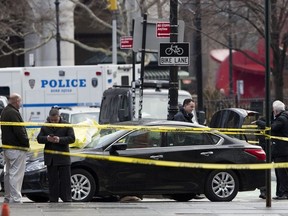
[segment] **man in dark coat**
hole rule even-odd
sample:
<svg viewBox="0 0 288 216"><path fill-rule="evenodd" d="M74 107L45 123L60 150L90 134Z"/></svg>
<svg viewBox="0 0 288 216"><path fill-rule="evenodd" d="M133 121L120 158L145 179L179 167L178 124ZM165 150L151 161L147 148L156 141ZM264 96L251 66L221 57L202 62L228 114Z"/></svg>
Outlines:
<svg viewBox="0 0 288 216"><path fill-rule="evenodd" d="M54 127L42 126L40 132L37 137L38 144L45 144L44 151L44 157L45 165L47 165L48 176L49 186L49 198L50 202L58 202L59 196L63 202L72 202L71 191L71 160L69 156L65 155L58 154L54 154L48 151L50 150L62 152L69 153L69 144L75 143L75 136L74 131L72 127ZM60 124L67 124L67 122L61 119L58 108L52 108L49 113L49 117L47 119L47 123Z"/></svg>
<svg viewBox="0 0 288 216"><path fill-rule="evenodd" d="M193 123L192 118L193 118L193 114L192 113L195 108L195 101L193 99L189 98L188 98L183 101L183 104L179 109L178 113L174 116L174 120L177 121L189 122ZM195 194L194 199L203 199L204 197L199 194Z"/></svg>
<svg viewBox="0 0 288 216"><path fill-rule="evenodd" d="M275 100L272 105L273 109L274 118L271 123L271 135L281 137L288 137L288 114L285 110L285 104L279 100ZM284 199L288 199L288 168L276 168L275 171L277 183L276 188L276 197L273 197L273 199L283 200ZM280 139L272 139L272 157L273 161L277 163L284 162L288 162L288 142ZM260 128L265 128L265 121L258 120L256 123Z"/></svg>
<svg viewBox="0 0 288 216"><path fill-rule="evenodd" d="M4 175L4 187L5 191L4 202L7 203L22 203L21 197L22 199L21 190L24 176L26 160L26 152L29 148L29 141L28 136L26 130L24 126L17 126L13 125L9 126L1 125L2 135L2 143L4 151L3 152L5 162ZM11 94L9 99L9 103L3 110L1 114L1 121L6 122L24 122L19 112L21 105L21 96L16 93Z"/></svg>
<svg viewBox="0 0 288 216"><path fill-rule="evenodd" d="M195 103L193 99L188 98L183 101L183 105L180 108L177 114L174 116L174 120L177 121L189 122L193 123L192 118L193 118L193 114L192 113L195 108Z"/></svg>

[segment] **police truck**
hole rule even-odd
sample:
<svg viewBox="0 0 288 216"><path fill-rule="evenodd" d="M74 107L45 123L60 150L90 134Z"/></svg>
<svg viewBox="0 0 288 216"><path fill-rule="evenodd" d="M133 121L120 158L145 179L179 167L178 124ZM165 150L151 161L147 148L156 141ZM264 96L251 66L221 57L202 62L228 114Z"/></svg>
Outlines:
<svg viewBox="0 0 288 216"><path fill-rule="evenodd" d="M19 93L22 97L22 101L23 103L20 111L23 117L24 121L45 122L47 115L52 106L66 107L81 106L100 106L103 92L114 85L128 85L132 79L132 65L122 65L109 64L105 65L85 66L52 66L42 67L0 68L0 94L7 97L12 93ZM136 75L139 74L139 65L137 67Z"/></svg>

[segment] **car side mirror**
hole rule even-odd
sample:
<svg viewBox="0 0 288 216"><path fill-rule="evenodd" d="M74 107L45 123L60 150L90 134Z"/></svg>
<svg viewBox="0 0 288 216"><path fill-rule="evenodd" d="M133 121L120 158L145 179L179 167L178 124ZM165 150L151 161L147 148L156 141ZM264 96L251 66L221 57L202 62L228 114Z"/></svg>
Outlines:
<svg viewBox="0 0 288 216"><path fill-rule="evenodd" d="M112 145L109 151L110 154L113 155L119 155L117 151L122 150L126 150L127 148L127 143L117 143L113 145Z"/></svg>
<svg viewBox="0 0 288 216"><path fill-rule="evenodd" d="M204 125L206 121L205 112L203 111L197 111L197 115L198 123L202 125Z"/></svg>

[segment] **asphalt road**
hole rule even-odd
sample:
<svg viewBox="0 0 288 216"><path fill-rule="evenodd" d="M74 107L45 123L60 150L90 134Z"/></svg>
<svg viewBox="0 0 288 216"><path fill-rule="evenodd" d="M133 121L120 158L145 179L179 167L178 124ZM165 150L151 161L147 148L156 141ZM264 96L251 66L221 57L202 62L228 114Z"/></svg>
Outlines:
<svg viewBox="0 0 288 216"><path fill-rule="evenodd" d="M205 216L209 215L216 216L236 216L240 215L249 216L288 216L288 200L276 201L272 200L271 207L266 207L266 200L258 198L259 194L258 190L248 192L239 192L236 198L231 202L211 202L207 199L197 200L192 200L189 202L177 202L168 199L145 197L142 201L126 202L100 202L98 201L86 203L61 203L35 203L24 197L23 199L24 203L20 204L9 204L9 208L10 214L4 216L57 216L55 215L64 216L113 216L189 216ZM275 182L272 177L272 196L275 196ZM0 196L0 202L3 203L3 196Z"/></svg>

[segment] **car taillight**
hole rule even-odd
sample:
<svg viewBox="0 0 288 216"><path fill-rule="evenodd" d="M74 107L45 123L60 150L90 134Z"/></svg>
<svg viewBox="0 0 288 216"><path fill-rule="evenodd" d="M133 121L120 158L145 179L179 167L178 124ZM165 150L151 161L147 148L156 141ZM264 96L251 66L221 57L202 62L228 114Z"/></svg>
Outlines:
<svg viewBox="0 0 288 216"><path fill-rule="evenodd" d="M264 160L262 161L266 160L266 154L264 150L262 149L244 149L244 151L254 156L259 160Z"/></svg>

